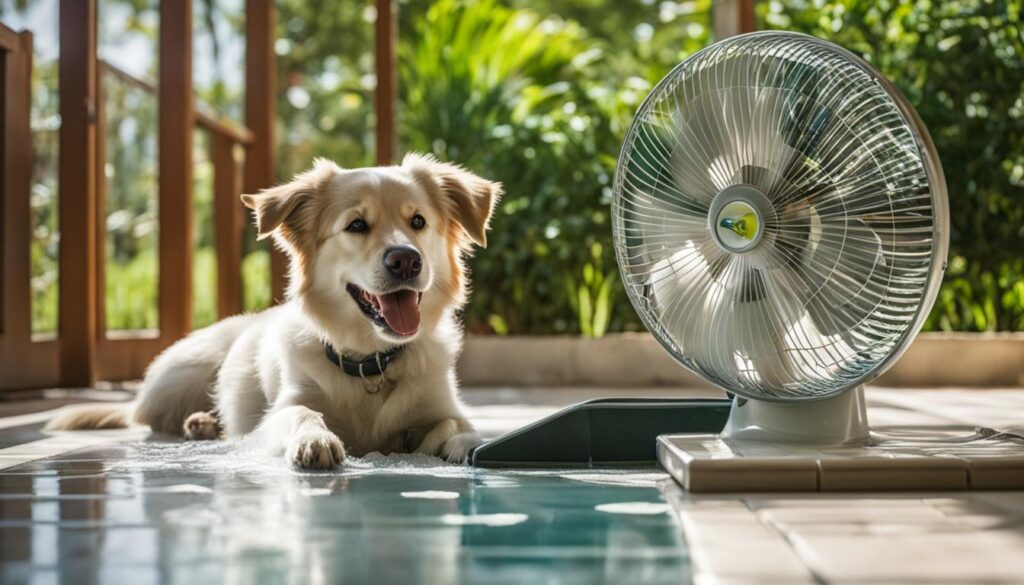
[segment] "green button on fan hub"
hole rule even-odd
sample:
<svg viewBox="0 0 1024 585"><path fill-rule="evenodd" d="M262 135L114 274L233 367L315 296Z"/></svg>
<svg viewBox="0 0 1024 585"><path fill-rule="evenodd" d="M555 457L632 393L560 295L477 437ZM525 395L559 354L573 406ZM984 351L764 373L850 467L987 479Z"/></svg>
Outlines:
<svg viewBox="0 0 1024 585"><path fill-rule="evenodd" d="M741 253L753 249L761 240L764 234L766 219L771 214L771 205L768 199L758 190L748 185L734 185L723 190L715 197L709 210L709 227L719 245L726 250L733 253Z"/></svg>
<svg viewBox="0 0 1024 585"><path fill-rule="evenodd" d="M753 240L759 230L759 217L756 211L740 202L739 206L748 208L738 210L736 213L728 214L723 211L719 217L725 216L719 223L719 227L723 227L731 230L745 239L749 240Z"/></svg>

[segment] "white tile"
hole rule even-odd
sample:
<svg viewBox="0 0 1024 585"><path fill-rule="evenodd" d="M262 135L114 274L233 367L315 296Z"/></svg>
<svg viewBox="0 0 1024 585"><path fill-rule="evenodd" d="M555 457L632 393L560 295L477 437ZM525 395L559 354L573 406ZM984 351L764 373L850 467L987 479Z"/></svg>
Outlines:
<svg viewBox="0 0 1024 585"><path fill-rule="evenodd" d="M813 577L779 532L762 523L758 517L740 501L728 504L713 502L706 506L699 502L692 502L677 510L694 565L695 583L813 583Z"/></svg>
<svg viewBox="0 0 1024 585"><path fill-rule="evenodd" d="M883 583L983 583L987 582L1010 583L1024 581L1024 535L1010 531L941 531L929 523L902 531L886 530L870 530L857 534L846 532L837 534L824 531L795 531L788 536L798 553L812 571L828 583L862 582Z"/></svg>

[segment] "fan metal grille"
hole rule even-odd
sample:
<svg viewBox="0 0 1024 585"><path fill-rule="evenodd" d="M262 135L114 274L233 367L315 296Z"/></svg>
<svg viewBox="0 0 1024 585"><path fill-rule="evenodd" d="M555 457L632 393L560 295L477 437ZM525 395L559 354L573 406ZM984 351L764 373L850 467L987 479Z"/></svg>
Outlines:
<svg viewBox="0 0 1024 585"><path fill-rule="evenodd" d="M621 153L614 185L613 226L617 256L628 295L647 326L677 361L716 385L746 397L773 400L815 399L834 395L877 376L906 348L932 305L945 262L948 218L944 178L928 134L898 91L860 59L830 43L796 33L765 32L735 37L709 47L679 65L656 87L638 111ZM739 253L726 248L714 236L709 213L718 195L736 185L744 185L766 196L770 204L757 245Z"/></svg>

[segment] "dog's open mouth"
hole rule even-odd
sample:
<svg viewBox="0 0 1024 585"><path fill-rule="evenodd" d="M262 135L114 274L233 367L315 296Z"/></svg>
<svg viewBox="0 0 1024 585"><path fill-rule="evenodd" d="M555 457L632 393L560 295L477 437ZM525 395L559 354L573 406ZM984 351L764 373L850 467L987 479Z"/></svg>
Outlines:
<svg viewBox="0 0 1024 585"><path fill-rule="evenodd" d="M365 315L376 324L389 330L399 336L411 336L417 332L420 324L420 311L419 304L423 293L413 290L401 290L385 294L377 295L368 292L353 284L347 284L347 290Z"/></svg>

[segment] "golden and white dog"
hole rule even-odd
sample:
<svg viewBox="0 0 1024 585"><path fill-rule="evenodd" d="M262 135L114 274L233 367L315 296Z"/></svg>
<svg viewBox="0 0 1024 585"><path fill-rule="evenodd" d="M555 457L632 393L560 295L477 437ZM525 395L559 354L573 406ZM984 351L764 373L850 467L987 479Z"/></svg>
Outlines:
<svg viewBox="0 0 1024 585"><path fill-rule="evenodd" d="M255 212L260 239L271 236L291 257L287 302L266 311L229 318L180 340L155 359L147 371L138 399L129 407L90 405L70 408L50 422L49 429L109 428L127 425L132 420L164 433L184 434L186 438L243 437L303 468L329 468L341 464L348 454L415 451L461 462L480 440L464 414L457 392L454 365L462 337L456 311L464 304L468 288L463 258L474 244L484 245L489 218L501 194L501 185L483 179L458 166L411 154L398 166L347 170L323 159L289 183L242 199ZM401 348L386 365L384 377L351 375L334 363L342 359L372 364L395 348Z"/></svg>

